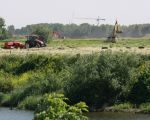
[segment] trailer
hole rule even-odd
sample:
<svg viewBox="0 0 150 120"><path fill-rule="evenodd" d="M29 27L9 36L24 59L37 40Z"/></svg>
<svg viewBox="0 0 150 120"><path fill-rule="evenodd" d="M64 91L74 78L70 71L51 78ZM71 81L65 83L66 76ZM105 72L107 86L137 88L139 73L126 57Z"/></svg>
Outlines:
<svg viewBox="0 0 150 120"><path fill-rule="evenodd" d="M19 42L13 41L8 41L10 42L5 42L4 45L4 49L9 49L18 48L22 49L25 48L25 45Z"/></svg>

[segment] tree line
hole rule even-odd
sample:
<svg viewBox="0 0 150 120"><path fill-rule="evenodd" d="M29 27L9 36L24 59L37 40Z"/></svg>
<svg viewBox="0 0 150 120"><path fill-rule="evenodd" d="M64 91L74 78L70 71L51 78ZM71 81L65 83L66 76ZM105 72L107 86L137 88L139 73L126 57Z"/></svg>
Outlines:
<svg viewBox="0 0 150 120"><path fill-rule="evenodd" d="M8 34L10 34L6 28L5 25L5 20L4 19L0 17L0 40L3 39L9 38L7 37L11 35Z"/></svg>
<svg viewBox="0 0 150 120"><path fill-rule="evenodd" d="M91 25L87 23L79 24L81 25L73 24L66 24L66 25L58 23L49 23L51 24L45 23L36 24L28 25L24 26L26 27L22 27L19 29L15 28L14 25L11 25L6 28L5 24L5 20L2 18L0 18L0 39L4 39L12 36L13 35L27 35L31 34L38 28L42 28L42 30L47 31L53 35L54 31L55 33L59 33L60 36L64 36L70 38L104 38L108 37L112 33L113 27L113 25L103 24L99 26ZM150 24L136 24L127 26L124 25L120 26L120 27L123 32L123 33L118 36L123 37L148 37L150 33Z"/></svg>
<svg viewBox="0 0 150 120"><path fill-rule="evenodd" d="M52 31L57 32L62 36L68 37L71 38L105 38L109 36L112 32L113 28L113 25L109 25L107 24L105 25L103 24L99 26L91 25L87 23L84 23L79 25L73 24L69 24L65 25L57 23L53 24L43 23L42 24L28 25L19 29L14 29L13 33L17 34L18 35L23 35L30 34L33 30L35 26L39 26L40 25L45 27L46 28L50 28ZM119 35L122 37L144 37L149 35L150 33L150 24L136 24L134 25L124 26L120 26L123 32L123 33Z"/></svg>

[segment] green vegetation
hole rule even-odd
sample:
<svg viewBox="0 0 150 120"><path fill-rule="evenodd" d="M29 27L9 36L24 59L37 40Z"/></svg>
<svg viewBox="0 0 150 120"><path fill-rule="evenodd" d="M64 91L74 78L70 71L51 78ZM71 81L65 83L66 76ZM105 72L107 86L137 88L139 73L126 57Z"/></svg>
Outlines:
<svg viewBox="0 0 150 120"><path fill-rule="evenodd" d="M141 46L146 47L150 47L150 40L148 39L132 39L134 38L130 39L122 39L118 40L118 42L114 44L115 43L111 43L107 42L103 39L99 39L93 38L94 39L90 38L92 39L66 39L62 40L58 39L59 40L54 40L48 39L49 43L46 45L49 47L68 47L72 48L77 47L100 47L107 46L112 48L115 47L130 47L128 48L133 47L137 47ZM23 43L27 40L24 38L11 38L9 39L5 39L7 40L0 41L0 46L2 47L4 44L4 42L11 41L15 41L13 40L18 41Z"/></svg>
<svg viewBox="0 0 150 120"><path fill-rule="evenodd" d="M54 40L49 43L51 44L48 44L48 46L53 47L97 47L103 44L107 44L103 41L105 40L95 39L66 39L64 40Z"/></svg>
<svg viewBox="0 0 150 120"><path fill-rule="evenodd" d="M84 102L81 102L76 104L72 106L68 105L65 101L69 100L63 96L65 95L61 94L47 94L45 95L44 95L36 111L34 120L54 120L52 119L59 120L88 120L88 118L84 116L83 116L82 112L85 111L83 112L88 112L87 108L88 108Z"/></svg>
<svg viewBox="0 0 150 120"><path fill-rule="evenodd" d="M150 113L150 103L144 103L142 104L141 104L139 108L145 112L146 112Z"/></svg>
<svg viewBox="0 0 150 120"><path fill-rule="evenodd" d="M30 34L32 33L33 34L39 35L40 38L46 42L49 43L50 40L51 42L52 37L51 32L52 34L52 30L46 25L39 25L41 24L33 26L32 30L33 28L33 30Z"/></svg>
<svg viewBox="0 0 150 120"><path fill-rule="evenodd" d="M127 112L131 111L129 112L140 113L145 113L149 114L150 112L150 103L143 103L137 106L128 102L129 103L124 103L116 104L111 107L109 107L105 110L110 111L124 112L122 111L126 112L129 111Z"/></svg>
<svg viewBox="0 0 150 120"><path fill-rule="evenodd" d="M106 38L111 34L113 29L113 25L105 25L103 24L99 26L94 26L87 23L84 23L80 25L72 24L62 25L64 24L52 24L45 23L41 24L28 25L25 27L20 28L22 29L17 29L15 30L15 34L22 35L26 35L32 33L32 28L37 25L47 26L48 27L52 29L52 31L57 32L62 36L63 36L71 38ZM121 25L121 29L123 32L123 33L119 35L122 37L130 37L134 38L141 37L149 37L150 31L150 24L134 24L136 25L122 26Z"/></svg>
<svg viewBox="0 0 150 120"><path fill-rule="evenodd" d="M115 104L112 108L115 110L130 109L133 109L134 106L130 103L125 103L121 104Z"/></svg>
<svg viewBox="0 0 150 120"><path fill-rule="evenodd" d="M37 108L40 101L42 97L40 96L28 96L30 97L26 97L22 102L18 104L18 108L23 109L35 110L35 108Z"/></svg>
<svg viewBox="0 0 150 120"><path fill-rule="evenodd" d="M85 101L89 108L95 109L103 107L103 105L108 104L109 106L120 103L126 103L130 102L134 106L139 106L144 103L150 103L150 55L140 55L132 53L122 52L117 52L105 51L100 54L82 55L78 54L73 56L61 55L33 55L19 56L15 55L5 56L0 56L0 104L4 106L18 107L25 109L35 109L38 107L37 104L43 98L44 94L58 93L62 93L70 100L66 102L70 105L75 104L81 101Z"/></svg>
<svg viewBox="0 0 150 120"><path fill-rule="evenodd" d="M114 44L114 43L105 42L107 41L104 39L68 39L64 40L54 40L50 42L51 43L47 45L53 47L57 46L61 46L66 47L64 46L71 47L97 47L101 46L116 47L137 47L141 46L148 47L150 46L150 40L148 39L122 39L118 40L118 42Z"/></svg>
<svg viewBox="0 0 150 120"><path fill-rule="evenodd" d="M10 35L10 34L5 27L5 20L4 19L0 17L0 40L7 39Z"/></svg>

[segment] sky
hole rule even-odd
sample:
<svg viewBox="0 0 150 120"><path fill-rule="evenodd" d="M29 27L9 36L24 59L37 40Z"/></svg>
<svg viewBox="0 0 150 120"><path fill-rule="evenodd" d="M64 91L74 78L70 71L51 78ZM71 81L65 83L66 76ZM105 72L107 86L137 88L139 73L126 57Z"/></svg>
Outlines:
<svg viewBox="0 0 150 120"><path fill-rule="evenodd" d="M16 27L14 28L20 28L30 24L45 23L59 23L68 24L73 23L77 24L86 23L93 24L97 24L96 20L92 19L83 19L86 18L97 18L98 16L107 20L103 21L100 21L100 24L114 24L115 20L117 19L120 24L123 25L137 24L150 23L150 14L149 16L150 8L150 0L0 0L1 5L0 10L0 17L4 18L5 20L6 26L13 25Z"/></svg>

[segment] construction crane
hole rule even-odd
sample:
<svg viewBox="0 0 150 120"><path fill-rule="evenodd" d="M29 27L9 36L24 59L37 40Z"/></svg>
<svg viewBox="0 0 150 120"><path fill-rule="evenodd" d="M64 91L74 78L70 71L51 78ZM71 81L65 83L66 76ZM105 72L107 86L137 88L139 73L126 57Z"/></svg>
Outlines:
<svg viewBox="0 0 150 120"><path fill-rule="evenodd" d="M116 39L118 36L117 35L118 33L122 33L122 31L121 31L117 20L116 20L113 30L111 34L108 38L107 40L111 42L116 43Z"/></svg>
<svg viewBox="0 0 150 120"><path fill-rule="evenodd" d="M87 19L92 20L96 20L97 24L97 26L99 26L101 19L103 21L107 20L104 18L100 18L99 16L96 18L75 18L78 19Z"/></svg>

